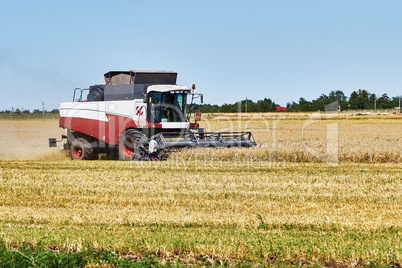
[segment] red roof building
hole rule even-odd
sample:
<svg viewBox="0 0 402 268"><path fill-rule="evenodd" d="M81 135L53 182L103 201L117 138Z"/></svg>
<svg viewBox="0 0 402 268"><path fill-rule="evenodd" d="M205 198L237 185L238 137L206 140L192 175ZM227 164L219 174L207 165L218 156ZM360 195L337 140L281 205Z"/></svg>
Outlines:
<svg viewBox="0 0 402 268"><path fill-rule="evenodd" d="M278 111L286 111L287 109L286 108L281 106L277 106L276 109Z"/></svg>

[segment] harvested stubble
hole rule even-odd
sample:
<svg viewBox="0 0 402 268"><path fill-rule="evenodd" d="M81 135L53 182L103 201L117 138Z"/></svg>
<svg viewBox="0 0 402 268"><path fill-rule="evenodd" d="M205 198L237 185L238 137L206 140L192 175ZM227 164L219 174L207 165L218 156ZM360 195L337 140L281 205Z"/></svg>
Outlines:
<svg viewBox="0 0 402 268"><path fill-rule="evenodd" d="M232 122L213 118L200 122L207 130L218 131L251 130L259 144L258 148L242 148L185 150L171 155L170 160L157 163L139 162L95 161L80 162L66 161L0 161L0 243L10 249L22 245L25 241L40 247L48 247L70 252L85 249L108 249L140 256L146 252L157 252L162 260L175 260L179 257L189 264L200 258L224 260L250 260L261 263L285 260L295 264L317 262L321 265L342 263L352 266L358 264L401 265L402 214L401 143L402 124L396 119L377 119L304 121L297 117L286 120L276 115L257 117L247 119L231 118ZM65 155L50 151L47 147L47 137L60 137L57 120L29 121L0 121L0 159L65 159ZM328 135L327 129L338 129L337 136ZM337 124L337 128L329 128L327 124Z"/></svg>
<svg viewBox="0 0 402 268"><path fill-rule="evenodd" d="M161 162L139 162L95 161L80 162L68 161L55 162L31 161L0 162L1 238L3 245L10 247L21 245L25 241L44 247L54 245L63 250L90 248L115 250L126 252L160 251L166 256L179 256L190 259L196 256L218 256L222 259L247 259L261 262L272 259L307 259L313 261L327 261L332 259L353 264L360 259L385 264L402 261L401 250L402 176L400 164L340 164L336 166L312 163L276 166L269 162L252 163L229 161L170 161Z"/></svg>

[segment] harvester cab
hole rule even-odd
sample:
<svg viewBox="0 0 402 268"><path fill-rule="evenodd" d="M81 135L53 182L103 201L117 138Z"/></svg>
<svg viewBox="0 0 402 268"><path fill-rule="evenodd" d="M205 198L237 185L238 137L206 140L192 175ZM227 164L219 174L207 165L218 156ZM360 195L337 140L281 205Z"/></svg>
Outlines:
<svg viewBox="0 0 402 268"><path fill-rule="evenodd" d="M61 147L69 149L72 160L79 160L92 159L100 153L106 153L109 157L124 160L160 160L165 149L179 147L209 147L254 146L255 142L251 133L208 133L199 128L200 115L195 108L194 101L199 98L203 101L203 95L195 92L195 84L191 88L176 84L177 73L170 71L112 71L104 74L105 84L91 86L87 89L75 89L72 102L60 103L60 111L59 126L67 130L67 135L61 138L67 139L67 143ZM56 139L49 139L49 145L53 147L57 143ZM191 114L194 114L194 123L190 122ZM191 100L188 105L187 100Z"/></svg>

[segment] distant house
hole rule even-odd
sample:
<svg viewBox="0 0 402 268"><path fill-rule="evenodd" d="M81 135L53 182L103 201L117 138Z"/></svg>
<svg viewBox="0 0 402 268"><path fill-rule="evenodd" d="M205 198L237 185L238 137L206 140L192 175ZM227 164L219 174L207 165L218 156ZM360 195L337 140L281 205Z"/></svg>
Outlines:
<svg viewBox="0 0 402 268"><path fill-rule="evenodd" d="M286 111L287 109L286 108L281 106L277 106L276 109L276 111Z"/></svg>

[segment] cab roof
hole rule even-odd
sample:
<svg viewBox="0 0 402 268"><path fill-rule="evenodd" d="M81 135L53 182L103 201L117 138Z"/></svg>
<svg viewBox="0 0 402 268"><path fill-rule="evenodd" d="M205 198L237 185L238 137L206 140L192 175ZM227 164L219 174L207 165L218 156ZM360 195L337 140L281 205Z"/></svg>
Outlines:
<svg viewBox="0 0 402 268"><path fill-rule="evenodd" d="M180 85L152 85L147 88L147 93L152 92L150 91L157 92L169 92L182 93L186 92L187 93L191 91L191 89L186 86Z"/></svg>

